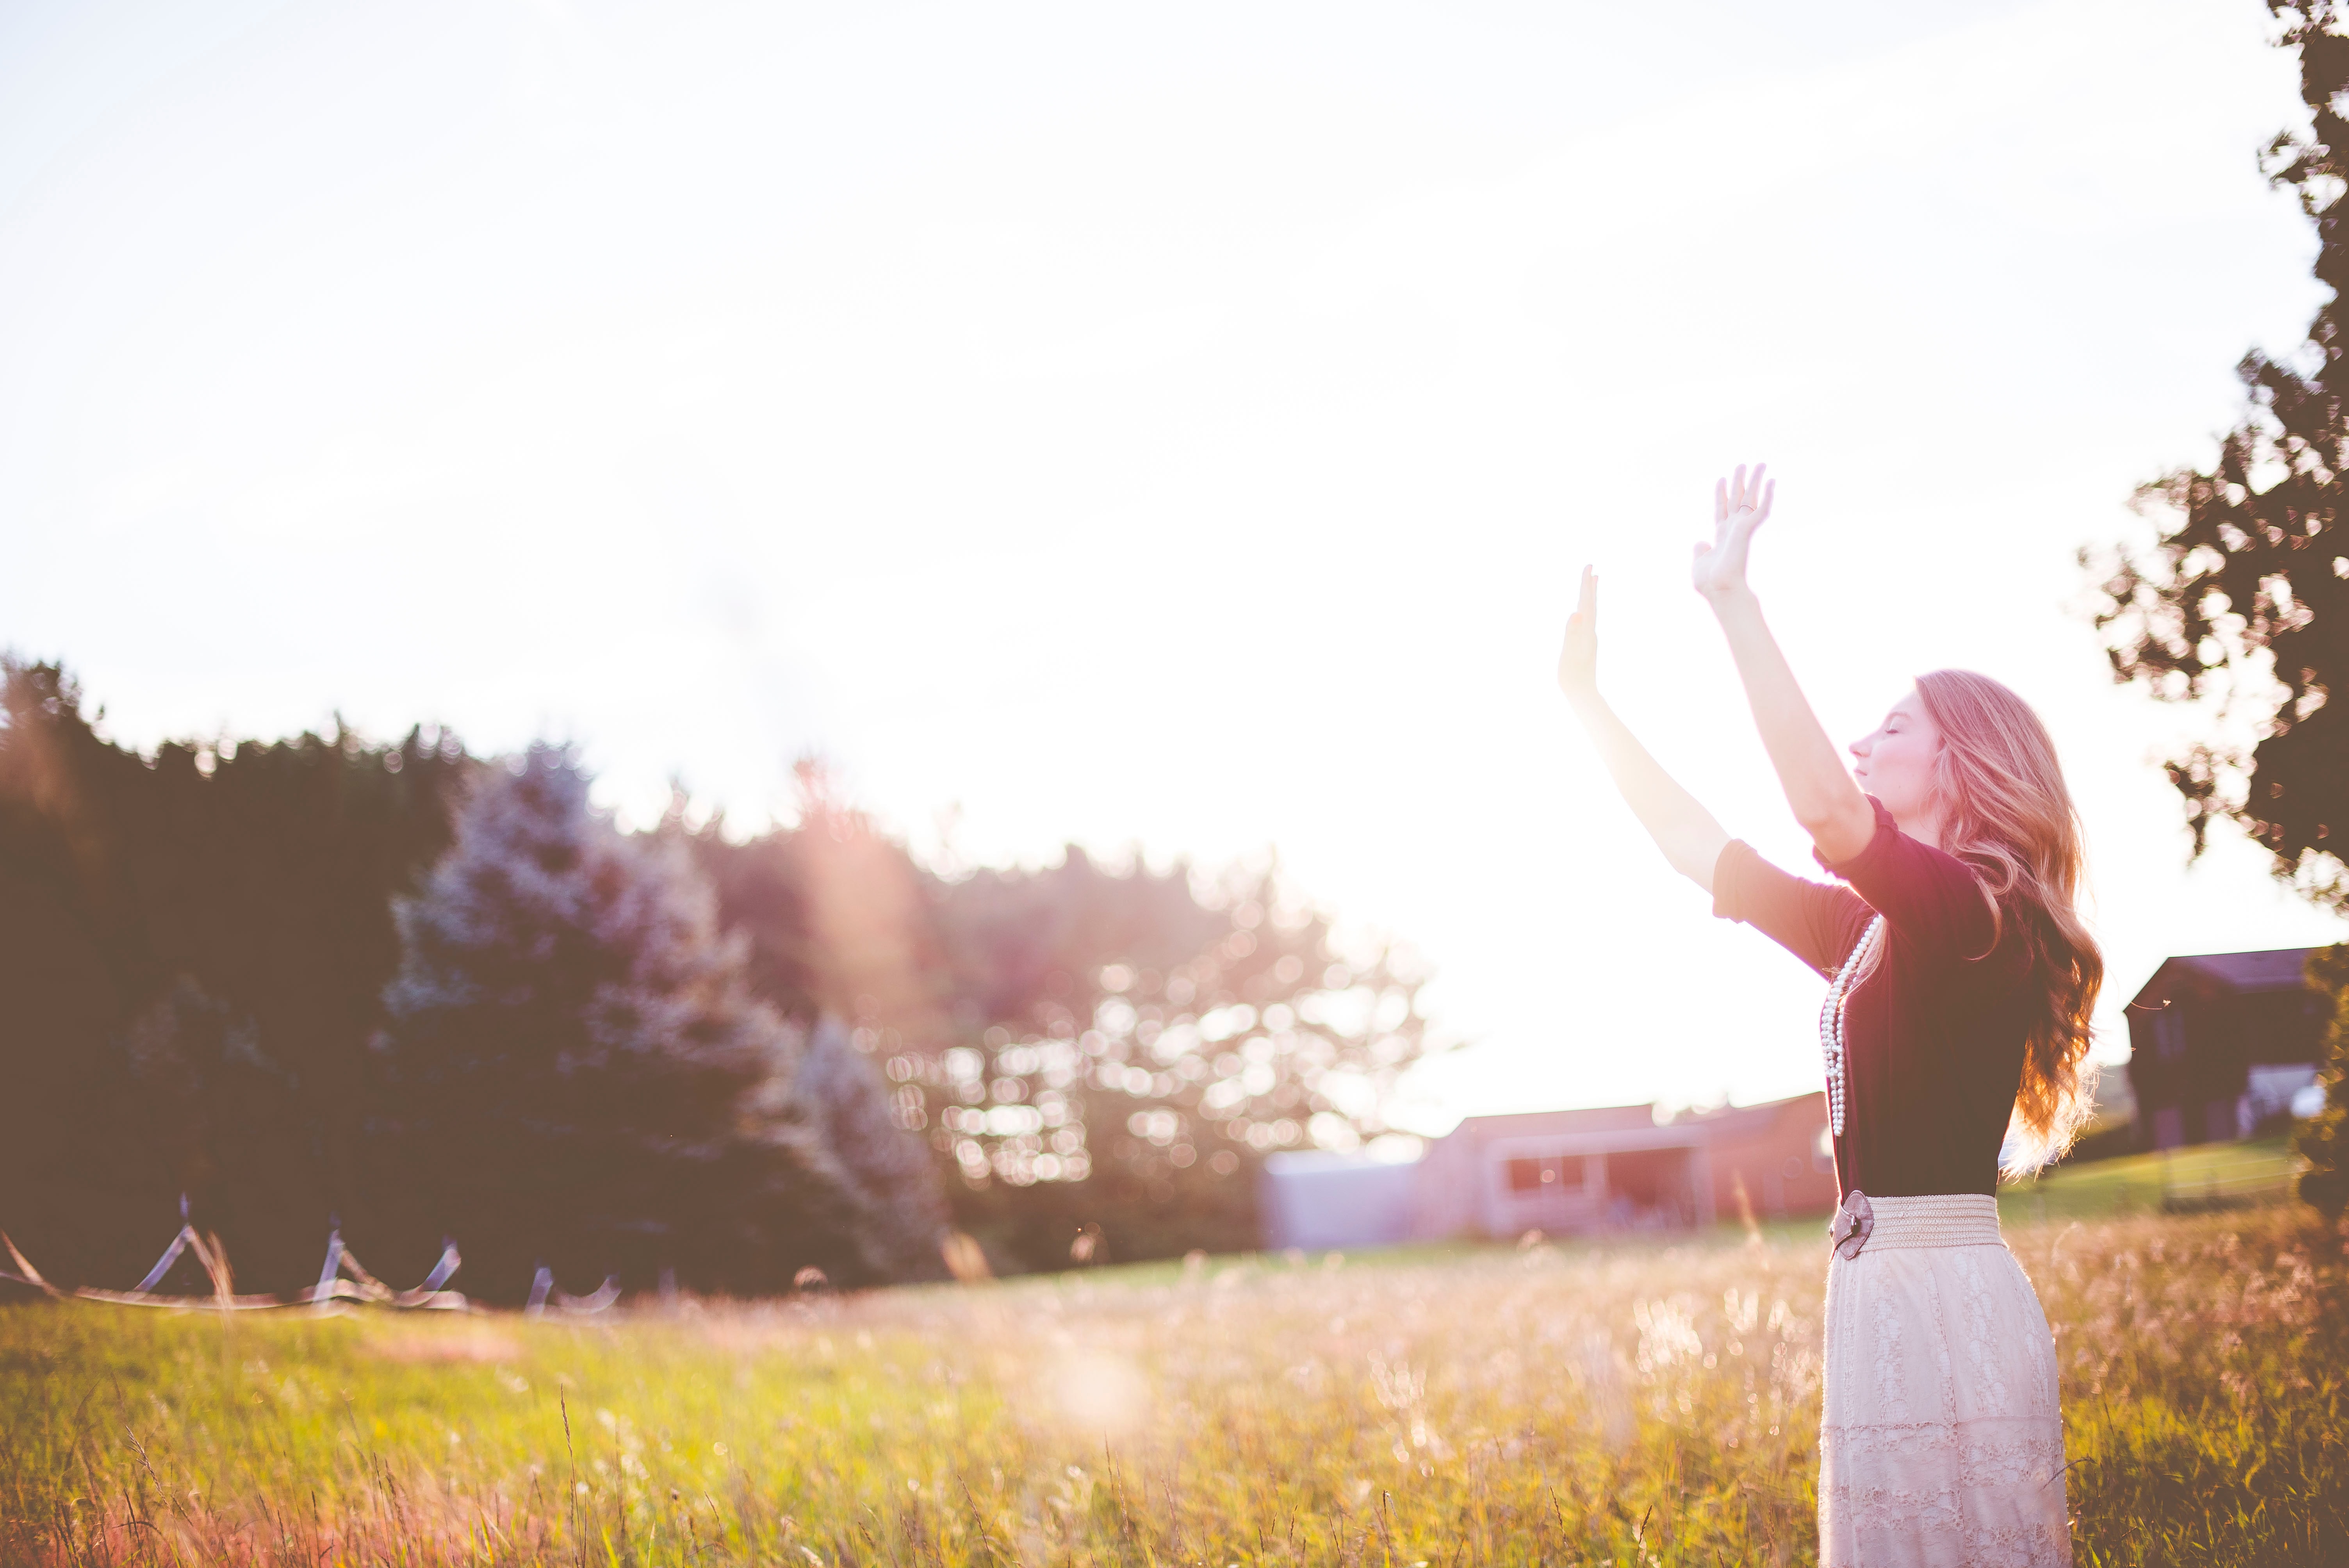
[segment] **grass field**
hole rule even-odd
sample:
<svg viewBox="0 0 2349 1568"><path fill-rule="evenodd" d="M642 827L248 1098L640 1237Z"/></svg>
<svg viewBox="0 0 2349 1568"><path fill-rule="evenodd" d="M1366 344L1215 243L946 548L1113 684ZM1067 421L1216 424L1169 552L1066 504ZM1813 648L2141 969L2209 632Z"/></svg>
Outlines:
<svg viewBox="0 0 2349 1568"><path fill-rule="evenodd" d="M2040 1180L2003 1189L2000 1199L2004 1222L2101 1218L2127 1214L2211 1211L2261 1204L2290 1198L2301 1167L2286 1138L2206 1145L2059 1168Z"/></svg>
<svg viewBox="0 0 2349 1568"><path fill-rule="evenodd" d="M510 1317L231 1316L64 1304L0 1309L0 1558L14 1563L1789 1563L1811 1561L1823 1245L1797 1235L1360 1259L1241 1260L569 1324ZM2297 1206L2011 1224L2008 1237L2058 1325L2082 1563L2349 1563L2349 1483L2343 1408L2349 1297L2342 1237Z"/></svg>

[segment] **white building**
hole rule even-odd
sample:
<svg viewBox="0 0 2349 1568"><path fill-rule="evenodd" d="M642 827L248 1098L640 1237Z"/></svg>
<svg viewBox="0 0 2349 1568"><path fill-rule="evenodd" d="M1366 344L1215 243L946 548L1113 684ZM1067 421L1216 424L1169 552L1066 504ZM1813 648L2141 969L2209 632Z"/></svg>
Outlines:
<svg viewBox="0 0 2349 1568"><path fill-rule="evenodd" d="M1831 1212L1837 1198L1821 1094L1768 1103L1659 1117L1655 1106L1642 1105L1469 1118L1411 1164L1381 1163L1364 1156L1306 1153L1276 1155L1266 1162L1262 1203L1268 1246L1310 1249L1374 1246L1408 1239L1514 1238L1532 1230L1556 1235L1705 1226L1744 1213L1758 1218Z"/></svg>

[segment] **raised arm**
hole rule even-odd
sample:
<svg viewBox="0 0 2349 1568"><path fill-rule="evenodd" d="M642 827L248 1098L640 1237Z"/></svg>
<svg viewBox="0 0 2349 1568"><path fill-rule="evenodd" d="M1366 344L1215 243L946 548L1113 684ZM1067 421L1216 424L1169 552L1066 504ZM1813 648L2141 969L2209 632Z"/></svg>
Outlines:
<svg viewBox="0 0 2349 1568"><path fill-rule="evenodd" d="M1769 516L1775 484L1764 482L1764 467L1755 466L1749 480L1745 468L1716 486L1715 539L1696 544L1692 577L1724 630L1762 739L1795 817L1828 861L1847 861L1867 848L1877 828L1872 809L1811 709L1763 615L1757 598L1745 580L1751 536Z"/></svg>
<svg viewBox="0 0 2349 1568"><path fill-rule="evenodd" d="M1558 679L1576 713L1594 742L1618 789L1672 867L1711 892L1715 867L1730 838L1719 822L1656 762L1598 693L1596 678L1597 631L1597 578L1588 566L1582 574L1578 608L1569 619L1558 667Z"/></svg>

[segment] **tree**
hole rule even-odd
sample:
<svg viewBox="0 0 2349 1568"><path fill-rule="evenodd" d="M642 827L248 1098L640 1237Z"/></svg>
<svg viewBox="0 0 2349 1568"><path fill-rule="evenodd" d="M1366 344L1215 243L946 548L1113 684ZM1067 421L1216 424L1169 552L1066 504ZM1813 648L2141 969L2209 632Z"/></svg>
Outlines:
<svg viewBox="0 0 2349 1568"><path fill-rule="evenodd" d="M2307 969L2310 985L2331 995L2334 1012L2327 1033L2326 1106L2301 1130L2297 1149L2309 1163L2299 1182L2302 1199L2336 1219L2349 1205L2349 1087L2344 1087L2344 1069L2349 1069L2349 944L2337 944L2312 953Z"/></svg>
<svg viewBox="0 0 2349 1568"><path fill-rule="evenodd" d="M2275 872L2320 903L2349 913L2349 884L2335 835L2349 830L2349 706L2328 702L2333 686L2349 677L2349 517L2343 481L2349 473L2349 325L2341 289L2349 280L2349 235L2340 198L2349 184L2349 125L2339 100L2349 87L2349 48L2333 0L2297 6L2269 0L2283 25L2280 45L2299 49L2309 129L2278 135L2262 160L2272 182L2295 193L2320 236L2315 275L2332 290L2298 351L2277 359L2254 349L2239 366L2250 405L2209 469L2180 469L2141 487L2137 505L2164 523L2150 551L2082 558L2099 573L2102 602L2095 614L2116 677L2169 701L2210 701L2219 718L2251 719L2259 738L2249 751L2216 738L2189 747L2166 767L2185 802L2198 855L2214 820L2234 820L2271 854Z"/></svg>
<svg viewBox="0 0 2349 1568"><path fill-rule="evenodd" d="M398 960L388 902L447 842L445 793L471 764L450 736L417 730L398 745L367 745L345 730L266 744L169 743L144 756L105 740L62 667L0 662L0 993L8 998L8 1026L0 1032L0 1095L13 1130L0 1144L0 1222L62 1280L119 1284L143 1271L182 1191L193 1199L198 1223L225 1241L241 1279L256 1289L286 1289L315 1274L328 1213L368 1208L367 1039L378 1021L377 995Z"/></svg>
<svg viewBox="0 0 2349 1568"><path fill-rule="evenodd" d="M1107 869L1073 846L1054 867L935 876L808 767L796 825L736 842L713 823L688 836L721 895L724 923L750 934L760 991L783 1007L840 1015L893 1085L899 1125L926 1131L944 1162L954 1216L1007 1265L1065 1266L1078 1235L1092 1237L1098 1257L1143 1257L1259 1244L1257 1169L1265 1153L1311 1145L1349 1147L1381 1132L1395 1078L1428 1047L1417 965L1398 947L1335 954L1327 918L1293 894L1270 866L1204 881L1185 867Z"/></svg>
<svg viewBox="0 0 2349 1568"><path fill-rule="evenodd" d="M2139 490L2139 509L2164 521L2151 550L2082 560L2100 572L2103 601L2095 614L2117 681L2142 685L2164 701L2209 701L2220 723L2247 724L2256 739L2250 748L2215 738L2189 747L2165 766L2184 800L2198 857L2214 820L2233 820L2270 853L2272 872L2318 904L2349 914L2349 871L2341 848L2349 830L2349 705L2330 698L2349 678L2349 42L2336 0L2269 0L2282 46L2298 49L2307 129L2278 134L2262 160L2271 182L2294 193L2319 236L2314 275L2329 291L2302 346L2281 358L2253 350L2238 366L2250 404L2209 469L2178 469ZM2344 1037L2334 1027L2328 1109L2302 1137L2312 1164L2302 1191L2337 1212L2349 1185L2344 1173ZM2349 972L2334 948L2311 963L2311 980L2342 999Z"/></svg>
<svg viewBox="0 0 2349 1568"><path fill-rule="evenodd" d="M1039 872L986 871L938 889L943 941L988 1023L976 1040L911 1077L928 1090L966 1174L1019 1184L1051 1174L1047 1156L1076 1157L1083 1169L1113 1160L1162 1178L1201 1162L1226 1173L1256 1156L1292 1147L1350 1148L1382 1132L1396 1078L1427 1049L1427 1026L1417 998L1426 977L1405 951L1381 944L1345 958L1332 950L1329 918L1295 896L1269 866L1196 882L1188 868L1108 870L1071 845L1060 865ZM998 1114L1020 1105L1086 1135L1084 1141L1039 1137L1034 1115Z"/></svg>
<svg viewBox="0 0 2349 1568"><path fill-rule="evenodd" d="M845 1181L859 1214L855 1233L874 1272L895 1279L941 1278L948 1217L936 1161L914 1127L919 1102L900 1090L894 1094L840 1020L826 1014L813 1026L799 1067L792 1091Z"/></svg>
<svg viewBox="0 0 2349 1568"><path fill-rule="evenodd" d="M1426 1047L1415 971L1399 952L1332 953L1327 923L1267 869L1221 879L1101 865L1073 848L1056 867L936 876L807 766L798 822L740 842L678 811L653 834L625 835L592 810L576 760L550 748L501 763L473 758L444 730L371 744L344 728L274 742L171 741L145 755L108 741L62 668L10 662L0 668L0 1222L61 1281L121 1285L147 1266L182 1191L201 1229L223 1239L243 1288L286 1292L314 1280L330 1215L379 1271L420 1274L450 1232L463 1244L469 1293L517 1297L543 1255L568 1283L672 1268L691 1285L780 1292L810 1263L841 1282L936 1275L945 1217L979 1234L1002 1264L1061 1266L1081 1234L1098 1259L1257 1244L1256 1164L1269 1150L1376 1137L1392 1079Z"/></svg>
<svg viewBox="0 0 2349 1568"><path fill-rule="evenodd" d="M420 893L396 906L405 958L387 991L383 1062L399 1088L409 1154L439 1198L443 1226L465 1234L471 1276L513 1295L542 1259L564 1277L592 1280L614 1271L645 1281L665 1267L701 1288L774 1288L807 1264L852 1278L865 1274L849 1238L844 1196L791 1087L802 1039L750 992L740 942L719 936L714 897L678 843L657 836L630 840L589 806L587 777L567 749L541 745L483 776L457 817L455 841Z"/></svg>

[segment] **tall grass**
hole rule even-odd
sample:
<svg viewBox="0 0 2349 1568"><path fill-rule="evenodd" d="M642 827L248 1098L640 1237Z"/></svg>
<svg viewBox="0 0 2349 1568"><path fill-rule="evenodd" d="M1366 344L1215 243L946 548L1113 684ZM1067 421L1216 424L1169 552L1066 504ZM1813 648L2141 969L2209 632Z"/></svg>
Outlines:
<svg viewBox="0 0 2349 1568"><path fill-rule="evenodd" d="M69 1304L0 1311L0 1554L10 1563L1800 1563L1812 1560L1823 1244L1811 1238L1289 1263L1274 1257L771 1305L712 1305L605 1323L184 1315ZM2344 1276L2342 1237L2293 1211L2010 1227L2010 1240L2060 1327L2079 1557L2085 1564L2349 1562L2342 1422Z"/></svg>

